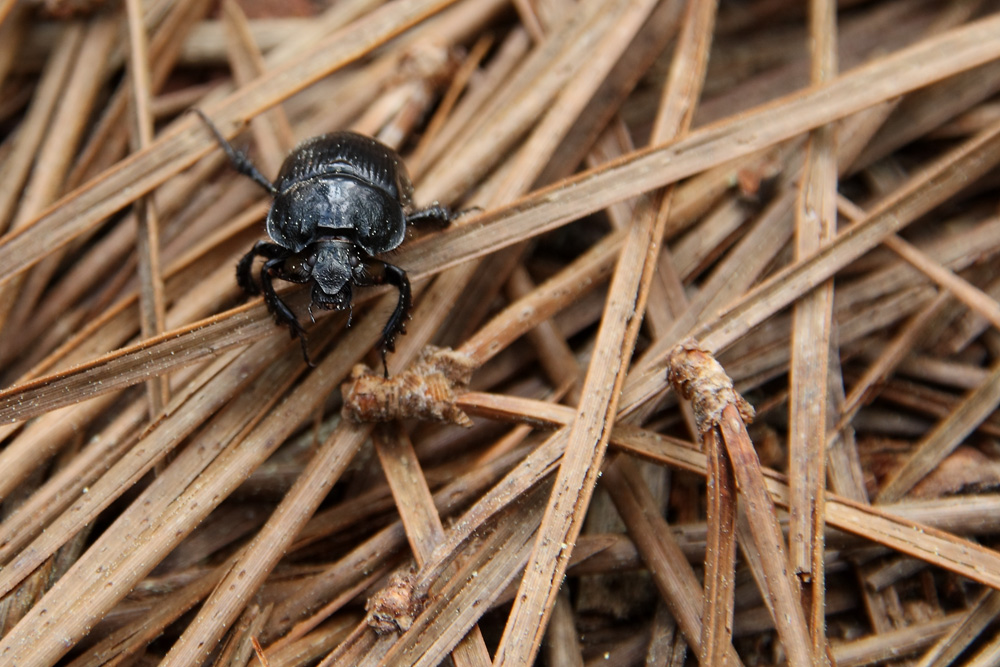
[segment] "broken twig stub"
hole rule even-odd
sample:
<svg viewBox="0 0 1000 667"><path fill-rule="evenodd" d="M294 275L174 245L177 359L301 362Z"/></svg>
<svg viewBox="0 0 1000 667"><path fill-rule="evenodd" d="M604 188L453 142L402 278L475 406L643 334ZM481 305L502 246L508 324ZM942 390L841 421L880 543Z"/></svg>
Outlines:
<svg viewBox="0 0 1000 667"><path fill-rule="evenodd" d="M457 395L467 387L475 366L468 356L452 350L427 346L414 364L405 371L387 379L361 363L355 366L350 380L343 385L344 404L342 412L344 417L358 423L369 422L384 422L407 418L453 423L465 427L471 427L472 421L456 404Z"/></svg>
<svg viewBox="0 0 1000 667"><path fill-rule="evenodd" d="M398 571L391 575L386 586L370 598L366 604L366 623L380 635L406 631L411 627L414 619L422 610L423 602L413 597L414 576L412 572Z"/></svg>
<svg viewBox="0 0 1000 667"><path fill-rule="evenodd" d="M699 431L703 435L721 422L723 409L728 405L733 405L739 412L745 423L750 423L754 417L754 408L734 389L732 381L722 367L708 351L703 349L693 340L686 340L674 347L667 359L668 371L667 377L678 393L691 402L694 409Z"/></svg>

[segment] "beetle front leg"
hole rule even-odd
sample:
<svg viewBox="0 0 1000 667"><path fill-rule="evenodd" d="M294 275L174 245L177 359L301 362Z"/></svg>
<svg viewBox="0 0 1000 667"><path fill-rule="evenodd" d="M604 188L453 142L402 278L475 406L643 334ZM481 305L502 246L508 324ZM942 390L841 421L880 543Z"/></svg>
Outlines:
<svg viewBox="0 0 1000 667"><path fill-rule="evenodd" d="M255 258L259 256L269 260L282 259L288 255L288 251L282 247L275 244L262 241L258 241L249 252L244 255L237 265L236 276L238 284L246 294L253 296L261 294L260 288L253 279L252 268Z"/></svg>
<svg viewBox="0 0 1000 667"><path fill-rule="evenodd" d="M396 307L384 327L379 342L385 376L388 377L386 358L387 352L395 352L395 339L397 334L405 334L405 321L409 319L412 306L412 301L410 284L405 272L397 266L375 259L369 259L365 262L363 275L359 275L356 279L357 284L371 286L386 284L394 285L399 290L399 297Z"/></svg>
<svg viewBox="0 0 1000 667"><path fill-rule="evenodd" d="M309 367L315 367L308 353L307 334L305 329L288 306L278 295L273 286L272 276L282 277L283 273L281 269L285 260L284 256L267 260L261 270L261 285L265 303L279 325L285 325L289 327L290 335L294 338L299 338L304 358Z"/></svg>
<svg viewBox="0 0 1000 667"><path fill-rule="evenodd" d="M412 306L412 300L410 284L406 273L400 268L384 262L384 270L385 282L396 287L399 292L399 298L396 307L385 326L380 341L384 349L390 352L395 352L395 337L397 333L405 334L405 322L409 319Z"/></svg>

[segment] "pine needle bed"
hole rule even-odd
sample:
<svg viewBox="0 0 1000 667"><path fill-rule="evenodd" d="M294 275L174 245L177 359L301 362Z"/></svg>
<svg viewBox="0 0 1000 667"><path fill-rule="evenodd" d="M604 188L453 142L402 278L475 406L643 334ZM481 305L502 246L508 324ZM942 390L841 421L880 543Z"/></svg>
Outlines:
<svg viewBox="0 0 1000 667"><path fill-rule="evenodd" d="M997 665L1000 603L1000 440L1000 225L996 193L1000 145L1000 14L994 2L575 0L348 0L313 2L0 0L0 665L684 665ZM346 128L376 137L400 152L415 183L414 201L464 211L444 230L413 234L390 258L414 283L414 312L383 376L375 343L397 296L391 289L356 289L350 312L310 310L310 291L290 284L281 293L308 328L313 368L259 298L246 299L235 282L235 263L263 234L270 198L233 170L193 108L199 109L271 176L298 140Z"/></svg>

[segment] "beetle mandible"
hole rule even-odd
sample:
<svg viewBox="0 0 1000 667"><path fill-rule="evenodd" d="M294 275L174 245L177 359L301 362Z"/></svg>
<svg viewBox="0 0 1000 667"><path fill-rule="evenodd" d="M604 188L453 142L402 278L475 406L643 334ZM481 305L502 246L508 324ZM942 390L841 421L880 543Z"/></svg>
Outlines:
<svg viewBox="0 0 1000 667"><path fill-rule="evenodd" d="M292 337L299 337L304 357L311 366L305 328L274 289L273 278L311 285L310 317L313 307L351 311L353 286L393 285L400 292L397 304L384 327L378 343L387 377L386 353L394 351L396 334L405 334L405 322L412 307L410 284L405 271L374 256L396 249L404 240L408 223L432 222L444 227L454 219L449 209L436 203L421 209L412 208L413 186L401 158L394 150L370 137L347 131L325 134L303 141L285 158L275 182L268 180L245 154L233 147L203 111L196 109L237 172L250 178L274 197L265 226L272 242L260 241L238 262L236 274L238 284L248 295L262 294L267 307L278 323L288 326ZM253 263L258 255L264 259L257 284L253 277Z"/></svg>

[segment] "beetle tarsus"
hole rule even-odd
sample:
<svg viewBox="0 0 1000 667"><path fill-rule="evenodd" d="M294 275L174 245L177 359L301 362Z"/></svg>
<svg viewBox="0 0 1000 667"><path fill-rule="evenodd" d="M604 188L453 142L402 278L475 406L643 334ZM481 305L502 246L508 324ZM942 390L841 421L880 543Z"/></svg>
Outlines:
<svg viewBox="0 0 1000 667"><path fill-rule="evenodd" d="M305 362L309 368L316 368L317 364L312 360L309 354L307 340L307 336L300 334L299 337L302 352L303 356Z"/></svg>

